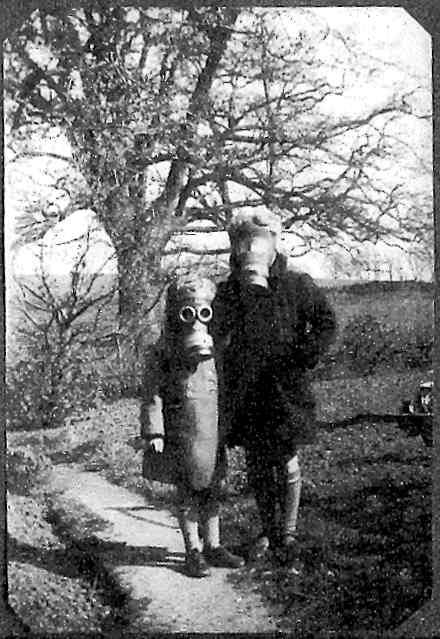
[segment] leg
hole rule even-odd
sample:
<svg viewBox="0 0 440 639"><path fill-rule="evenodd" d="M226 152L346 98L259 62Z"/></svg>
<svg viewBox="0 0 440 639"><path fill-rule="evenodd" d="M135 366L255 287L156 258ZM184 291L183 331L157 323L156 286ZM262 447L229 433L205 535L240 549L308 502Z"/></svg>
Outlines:
<svg viewBox="0 0 440 639"><path fill-rule="evenodd" d="M284 541L288 543L295 538L299 507L300 502L301 488L302 483L298 455L296 454L286 462L284 470L284 502L282 505L282 536Z"/></svg>
<svg viewBox="0 0 440 639"><path fill-rule="evenodd" d="M296 531L300 499L301 491L301 476L297 453L277 468L279 491L281 502L281 510L282 516L280 546L277 553L279 561L284 564L292 562L296 557L297 550L296 539Z"/></svg>
<svg viewBox="0 0 440 639"><path fill-rule="evenodd" d="M215 548L220 546L220 503L218 498L214 497L211 491L206 491L200 503L200 522L201 534L204 546L205 547Z"/></svg>
<svg viewBox="0 0 440 639"><path fill-rule="evenodd" d="M253 451L247 451L246 457L247 459L248 479L250 485L253 490L260 518L262 529L260 546L262 551L266 551L269 545L275 546L279 535L277 520L277 490L275 479L274 469L268 462L264 455L258 453Z"/></svg>
<svg viewBox="0 0 440 639"><path fill-rule="evenodd" d="M200 518L202 526L204 545L204 555L210 565L217 567L234 568L238 568L243 566L244 562L242 558L229 552L225 547L220 544L220 503L217 497L212 494L208 494L201 506L200 513Z"/></svg>
<svg viewBox="0 0 440 639"><path fill-rule="evenodd" d="M187 572L190 576L199 577L208 576L209 570L202 556L198 531L199 513L199 505L197 496L194 494L190 494L185 490L178 488L178 493L180 504L178 512L178 519L184 541L185 553L185 564Z"/></svg>
<svg viewBox="0 0 440 639"><path fill-rule="evenodd" d="M184 505L179 508L178 517L179 523L184 540L185 552L187 553L195 549L200 550L200 542L198 532L198 509L192 505Z"/></svg>

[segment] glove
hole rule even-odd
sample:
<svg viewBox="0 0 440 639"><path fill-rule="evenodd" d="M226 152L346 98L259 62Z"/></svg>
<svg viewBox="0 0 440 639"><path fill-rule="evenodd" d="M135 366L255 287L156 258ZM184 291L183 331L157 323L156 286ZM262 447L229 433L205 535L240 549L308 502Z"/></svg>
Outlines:
<svg viewBox="0 0 440 639"><path fill-rule="evenodd" d="M152 439L151 439L148 445L149 448L152 452L157 453L163 453L164 447L164 441L162 437L156 437Z"/></svg>

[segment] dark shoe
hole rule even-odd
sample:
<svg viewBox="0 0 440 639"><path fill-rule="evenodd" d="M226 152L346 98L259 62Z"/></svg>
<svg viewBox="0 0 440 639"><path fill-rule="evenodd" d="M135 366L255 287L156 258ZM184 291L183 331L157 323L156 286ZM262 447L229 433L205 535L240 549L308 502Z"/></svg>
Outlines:
<svg viewBox="0 0 440 639"><path fill-rule="evenodd" d="M286 567L291 567L298 561L299 557L299 549L297 540L293 537L289 537L288 539L283 541L278 547L275 552L275 559L277 563L281 566Z"/></svg>
<svg viewBox="0 0 440 639"><path fill-rule="evenodd" d="M186 554L185 566L187 575L192 577L199 578L205 577L210 575L210 571L208 566L201 552L197 549L193 549Z"/></svg>
<svg viewBox="0 0 440 639"><path fill-rule="evenodd" d="M220 546L213 548L208 547L204 551L204 555L207 561L211 566L235 569L243 567L245 563L243 558L235 555L222 546Z"/></svg>
<svg viewBox="0 0 440 639"><path fill-rule="evenodd" d="M249 563L260 563L268 559L270 554L270 543L268 537L262 536L255 542L249 553Z"/></svg>

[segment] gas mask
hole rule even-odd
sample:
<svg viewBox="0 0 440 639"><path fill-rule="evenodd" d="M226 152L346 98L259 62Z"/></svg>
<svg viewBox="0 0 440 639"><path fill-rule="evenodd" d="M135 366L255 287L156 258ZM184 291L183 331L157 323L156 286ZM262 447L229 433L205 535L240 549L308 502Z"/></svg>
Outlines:
<svg viewBox="0 0 440 639"><path fill-rule="evenodd" d="M187 298L183 302L178 309L178 320L182 342L181 346L185 355L192 361L201 361L209 359L213 356L213 340L208 330L208 326L213 314L210 301L201 299Z"/></svg>
<svg viewBox="0 0 440 639"><path fill-rule="evenodd" d="M269 271L277 255L277 237L269 228L265 227L260 228L255 227L253 228L243 228L234 236L231 242L231 255L234 267L238 272L240 282L244 289L261 290L269 289Z"/></svg>
<svg viewBox="0 0 440 639"><path fill-rule="evenodd" d="M194 364L212 358L214 354L214 348L213 339L209 332L209 325L213 316L212 305L216 292L216 285L207 278L194 275L183 276L168 288L166 308L167 324L166 335L168 331L168 343L169 347L178 351L184 359Z"/></svg>

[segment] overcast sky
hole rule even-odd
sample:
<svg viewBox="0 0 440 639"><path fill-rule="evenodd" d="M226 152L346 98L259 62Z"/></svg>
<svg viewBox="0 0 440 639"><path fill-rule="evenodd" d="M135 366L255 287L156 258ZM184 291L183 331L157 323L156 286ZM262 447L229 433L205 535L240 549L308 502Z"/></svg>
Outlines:
<svg viewBox="0 0 440 639"><path fill-rule="evenodd" d="M340 30L343 35L350 38L372 56L387 60L390 64L386 71L379 77L370 77L367 84L364 76L344 100L345 108L357 109L366 100L372 99L391 86L405 82L411 76L416 76L421 84L429 90L431 79L431 44L430 37L405 10L398 8L352 8L331 7L307 9L321 20L326 21L332 27ZM36 188L30 184L45 183L44 164L40 161L21 163L7 170L6 195L6 249L9 258L15 217L28 193ZM407 132L412 144L424 151L429 156L431 145L431 127L426 124ZM324 257L315 254L297 262L315 277L328 275ZM286 9L286 29L298 29L302 24L306 25L308 19L303 10ZM33 251L21 250L15 261L16 268L23 272L33 271L35 263L31 256ZM76 231L81 231L77 227L79 219L88 219L86 215L71 218ZM423 99L429 109L430 94L426 93ZM301 12L301 20L297 19Z"/></svg>
<svg viewBox="0 0 440 639"><path fill-rule="evenodd" d="M380 54L391 62L402 63L410 73L425 75L431 59L431 37L410 15L406 10L398 7L357 7L353 8L333 7L308 9L318 16L326 20L330 26L346 32L352 31L357 40L364 45L366 49L370 48L372 53Z"/></svg>

